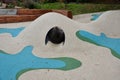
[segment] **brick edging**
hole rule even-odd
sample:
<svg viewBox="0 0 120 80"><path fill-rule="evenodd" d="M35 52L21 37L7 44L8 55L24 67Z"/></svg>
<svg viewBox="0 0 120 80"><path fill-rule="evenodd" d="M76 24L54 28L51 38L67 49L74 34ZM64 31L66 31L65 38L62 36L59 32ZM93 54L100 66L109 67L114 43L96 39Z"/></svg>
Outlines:
<svg viewBox="0 0 120 80"><path fill-rule="evenodd" d="M60 13L70 18L72 18L72 12L71 11L63 10L47 10L33 9L17 9L17 15L1 15L0 18L0 23L10 23L19 22L32 21L36 19L38 17L46 13L51 12L55 12Z"/></svg>

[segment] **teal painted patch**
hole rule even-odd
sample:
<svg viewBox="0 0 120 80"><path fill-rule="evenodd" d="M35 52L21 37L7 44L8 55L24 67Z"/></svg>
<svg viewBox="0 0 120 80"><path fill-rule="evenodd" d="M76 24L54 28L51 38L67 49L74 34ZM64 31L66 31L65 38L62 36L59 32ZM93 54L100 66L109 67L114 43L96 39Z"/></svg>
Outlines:
<svg viewBox="0 0 120 80"><path fill-rule="evenodd" d="M100 16L102 14L92 14L92 18L91 19L92 21L97 20Z"/></svg>
<svg viewBox="0 0 120 80"><path fill-rule="evenodd" d="M102 32L100 36L97 36L93 34L86 31L79 30L81 31L77 31L76 34L78 38L84 41L86 41L97 45L109 48L114 56L120 59L120 38L110 38L108 37L103 33Z"/></svg>
<svg viewBox="0 0 120 80"><path fill-rule="evenodd" d="M33 55L32 52L33 48L32 46L28 46L26 47L20 52L16 54L8 54L2 51L0 51L0 80L17 80L21 74L22 74L27 71L38 69L51 69L66 70L70 70L80 67L81 63L81 62L75 59L66 57L54 58L41 58Z"/></svg>
<svg viewBox="0 0 120 80"><path fill-rule="evenodd" d="M23 30L24 30L25 27L21 27L19 28L0 28L0 34L7 33L9 33L13 36L11 37L15 37Z"/></svg>

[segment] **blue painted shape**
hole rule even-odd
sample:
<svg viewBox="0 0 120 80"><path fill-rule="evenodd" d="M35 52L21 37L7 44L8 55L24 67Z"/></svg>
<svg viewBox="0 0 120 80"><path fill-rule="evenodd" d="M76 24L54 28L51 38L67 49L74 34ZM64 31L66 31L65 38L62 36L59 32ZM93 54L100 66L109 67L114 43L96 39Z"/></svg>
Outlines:
<svg viewBox="0 0 120 80"><path fill-rule="evenodd" d="M103 46L103 47L106 47L112 50L112 52L114 52L113 55L117 57L120 58L120 38L110 38L106 36L104 33L101 33L101 35L100 36L95 35L86 31L81 30L77 32L78 37L81 39L83 39L84 38L85 41L91 42L97 45L96 45ZM86 40L85 39L86 39Z"/></svg>
<svg viewBox="0 0 120 80"><path fill-rule="evenodd" d="M16 74L21 71L27 69L39 69L37 68L41 69L39 68L46 69L54 69L61 68L65 66L65 63L62 61L53 59L41 58L35 56L31 53L33 48L34 47L29 46L25 48L18 54L13 55L7 54L4 52L0 52L0 80L16 80Z"/></svg>
<svg viewBox="0 0 120 80"><path fill-rule="evenodd" d="M16 54L8 54L2 51L0 51L0 80L17 80L20 75L27 71L37 69L56 69L63 70L67 68L67 70L75 69L76 68L80 66L80 62L77 60L70 58L64 57L66 58L62 57L64 58L41 58L33 55L32 52L33 48L32 46L28 46L26 47L20 52ZM72 67L70 66L71 64L76 65L77 65L76 67Z"/></svg>
<svg viewBox="0 0 120 80"><path fill-rule="evenodd" d="M92 16L91 20L93 21L98 19L101 14L94 14L90 15Z"/></svg>
<svg viewBox="0 0 120 80"><path fill-rule="evenodd" d="M0 34L7 33L9 33L13 36L11 37L15 37L23 30L24 30L25 27L21 27L19 28L0 28Z"/></svg>

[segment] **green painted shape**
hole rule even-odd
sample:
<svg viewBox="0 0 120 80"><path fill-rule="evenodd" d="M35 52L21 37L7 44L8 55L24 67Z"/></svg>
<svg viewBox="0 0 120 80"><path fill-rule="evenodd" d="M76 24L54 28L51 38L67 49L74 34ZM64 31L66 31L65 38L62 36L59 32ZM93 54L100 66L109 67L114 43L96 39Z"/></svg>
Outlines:
<svg viewBox="0 0 120 80"><path fill-rule="evenodd" d="M99 46L106 47L101 45L100 45L96 43L90 39L83 36L79 34L79 31L77 31L76 34L77 37L82 40L96 45ZM109 48L111 51L112 55L120 59L120 55L115 52L117 51L112 50L114 49Z"/></svg>
<svg viewBox="0 0 120 80"><path fill-rule="evenodd" d="M118 58L120 59L120 55L116 53L117 52L112 49L110 49L112 54L113 55Z"/></svg>
<svg viewBox="0 0 120 80"><path fill-rule="evenodd" d="M16 79L17 80L18 80L19 77L24 73L28 71L34 70L36 69L34 69L30 68L32 69L27 69L23 70L18 73L17 72Z"/></svg>
<svg viewBox="0 0 120 80"><path fill-rule="evenodd" d="M76 34L77 37L82 40L96 45L101 46L90 39L85 37L81 35L79 35L79 31L77 31Z"/></svg>
<svg viewBox="0 0 120 80"><path fill-rule="evenodd" d="M63 67L64 68L59 68L59 70L64 70L65 71L75 69L81 66L82 64L79 60L72 58L64 57L60 57L62 58L54 58L52 59L60 60L66 63L67 66Z"/></svg>
<svg viewBox="0 0 120 80"><path fill-rule="evenodd" d="M48 59L60 60L66 63L67 66L60 68L56 69L58 70L61 70L66 71L75 69L81 66L82 64L79 60L72 58L65 57L61 57L59 58L50 58ZM17 80L18 80L18 79L23 73L33 70L38 70L39 69L40 71L39 67L38 69L34 69L30 68L32 69L26 69L19 72L16 76Z"/></svg>

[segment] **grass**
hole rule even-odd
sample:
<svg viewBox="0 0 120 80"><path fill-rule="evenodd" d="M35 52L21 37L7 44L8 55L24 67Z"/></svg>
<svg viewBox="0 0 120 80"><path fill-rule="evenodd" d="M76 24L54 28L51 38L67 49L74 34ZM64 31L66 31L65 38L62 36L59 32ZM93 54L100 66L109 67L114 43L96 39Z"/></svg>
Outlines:
<svg viewBox="0 0 120 80"><path fill-rule="evenodd" d="M87 4L76 4L78 5L74 4L68 4L67 7L68 5L67 9L72 11L73 13L73 15L80 14L88 13L97 12L105 11L110 10L116 10L120 9L120 4L91 4L85 3Z"/></svg>
<svg viewBox="0 0 120 80"><path fill-rule="evenodd" d="M66 4L62 3L46 3L42 4L36 4L36 8L39 9L65 9L64 6Z"/></svg>
<svg viewBox="0 0 120 80"><path fill-rule="evenodd" d="M37 3L35 7L35 8L40 9L63 9L72 11L73 15L80 14L88 13L97 12L105 11L110 10L116 10L120 9L120 4L98 4L86 3L82 4L78 3L80 4L72 3L67 4L61 3L55 2L57 3L51 3L39 4Z"/></svg>

